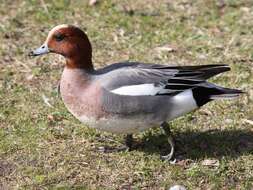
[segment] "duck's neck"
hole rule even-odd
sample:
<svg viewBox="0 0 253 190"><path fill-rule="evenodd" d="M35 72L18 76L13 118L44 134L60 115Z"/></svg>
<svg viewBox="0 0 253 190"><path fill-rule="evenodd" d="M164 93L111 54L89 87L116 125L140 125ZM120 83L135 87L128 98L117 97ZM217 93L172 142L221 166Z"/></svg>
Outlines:
<svg viewBox="0 0 253 190"><path fill-rule="evenodd" d="M67 66L65 66L65 67L62 74L61 81L61 85L60 83L61 88L61 92L71 92L70 94L74 95L75 94L79 94L77 93L81 91L79 90L84 90L89 86L91 79L92 81L92 76L90 72L86 71L85 69L79 68L70 68Z"/></svg>
<svg viewBox="0 0 253 190"><path fill-rule="evenodd" d="M66 67L70 69L82 69L88 72L90 72L94 71L94 69L91 58L92 57L82 56L78 55L80 56L74 56L70 58L66 58Z"/></svg>

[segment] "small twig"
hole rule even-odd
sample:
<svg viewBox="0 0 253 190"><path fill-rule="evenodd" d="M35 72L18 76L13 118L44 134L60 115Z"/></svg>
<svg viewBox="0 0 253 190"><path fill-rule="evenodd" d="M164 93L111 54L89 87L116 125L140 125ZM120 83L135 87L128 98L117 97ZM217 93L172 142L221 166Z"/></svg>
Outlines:
<svg viewBox="0 0 253 190"><path fill-rule="evenodd" d="M247 124L253 125L253 121L251 120L246 119L242 119L242 121L245 123L249 123Z"/></svg>
<svg viewBox="0 0 253 190"><path fill-rule="evenodd" d="M50 107L54 107L49 103L49 98L47 97L43 94L42 97L43 100L46 105Z"/></svg>
<svg viewBox="0 0 253 190"><path fill-rule="evenodd" d="M228 43L227 46L224 51L224 55L227 55L230 48L230 47L235 40L236 36L233 36Z"/></svg>
<svg viewBox="0 0 253 190"><path fill-rule="evenodd" d="M42 5L42 6L47 14L49 14L49 13L46 3L45 4L44 0L40 0L40 1Z"/></svg>

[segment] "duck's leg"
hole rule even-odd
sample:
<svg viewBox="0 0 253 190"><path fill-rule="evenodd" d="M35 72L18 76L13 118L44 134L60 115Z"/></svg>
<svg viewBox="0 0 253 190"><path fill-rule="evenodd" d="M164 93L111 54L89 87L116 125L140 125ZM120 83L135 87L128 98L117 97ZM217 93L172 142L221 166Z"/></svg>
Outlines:
<svg viewBox="0 0 253 190"><path fill-rule="evenodd" d="M170 145L170 153L166 155L162 155L161 158L162 159L167 161L171 161L174 155L175 149L175 145L172 134L170 130L170 127L168 123L167 122L163 122L160 127L163 133L167 136L169 145Z"/></svg>
<svg viewBox="0 0 253 190"><path fill-rule="evenodd" d="M116 152L127 151L131 151L133 143L133 135L131 134L127 134L125 137L125 141L123 145L119 147L113 147L115 148L109 147L99 147L99 151L102 152L107 153Z"/></svg>
<svg viewBox="0 0 253 190"><path fill-rule="evenodd" d="M133 140L133 135L131 134L127 134L125 138L125 145L130 152L132 150Z"/></svg>
<svg viewBox="0 0 253 190"><path fill-rule="evenodd" d="M127 134L125 137L125 141L123 145L119 147L114 149L114 151L118 152L123 151L130 151L132 150L133 140L133 135L131 134Z"/></svg>

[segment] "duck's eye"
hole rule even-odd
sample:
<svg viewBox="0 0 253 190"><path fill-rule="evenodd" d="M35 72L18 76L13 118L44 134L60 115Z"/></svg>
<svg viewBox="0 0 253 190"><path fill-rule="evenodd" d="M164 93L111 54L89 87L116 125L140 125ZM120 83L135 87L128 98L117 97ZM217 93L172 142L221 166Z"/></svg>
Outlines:
<svg viewBox="0 0 253 190"><path fill-rule="evenodd" d="M60 42L61 41L65 38L65 36L61 34L57 34L53 37L57 40L56 41Z"/></svg>

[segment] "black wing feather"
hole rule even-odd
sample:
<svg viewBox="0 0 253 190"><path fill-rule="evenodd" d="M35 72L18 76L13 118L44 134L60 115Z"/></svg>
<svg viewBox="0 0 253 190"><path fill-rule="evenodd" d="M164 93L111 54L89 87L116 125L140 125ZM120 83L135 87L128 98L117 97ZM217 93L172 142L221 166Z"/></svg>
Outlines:
<svg viewBox="0 0 253 190"><path fill-rule="evenodd" d="M158 68L161 69L178 69L178 73L177 73L171 78L165 82L163 82L164 86L164 89L168 89L168 92L160 93L156 94L159 95L170 95L179 93L188 89L192 89L197 87L206 82L206 78L207 79L213 76L226 71L228 71L231 69L226 65L202 65L200 66L190 66L176 67Z"/></svg>

